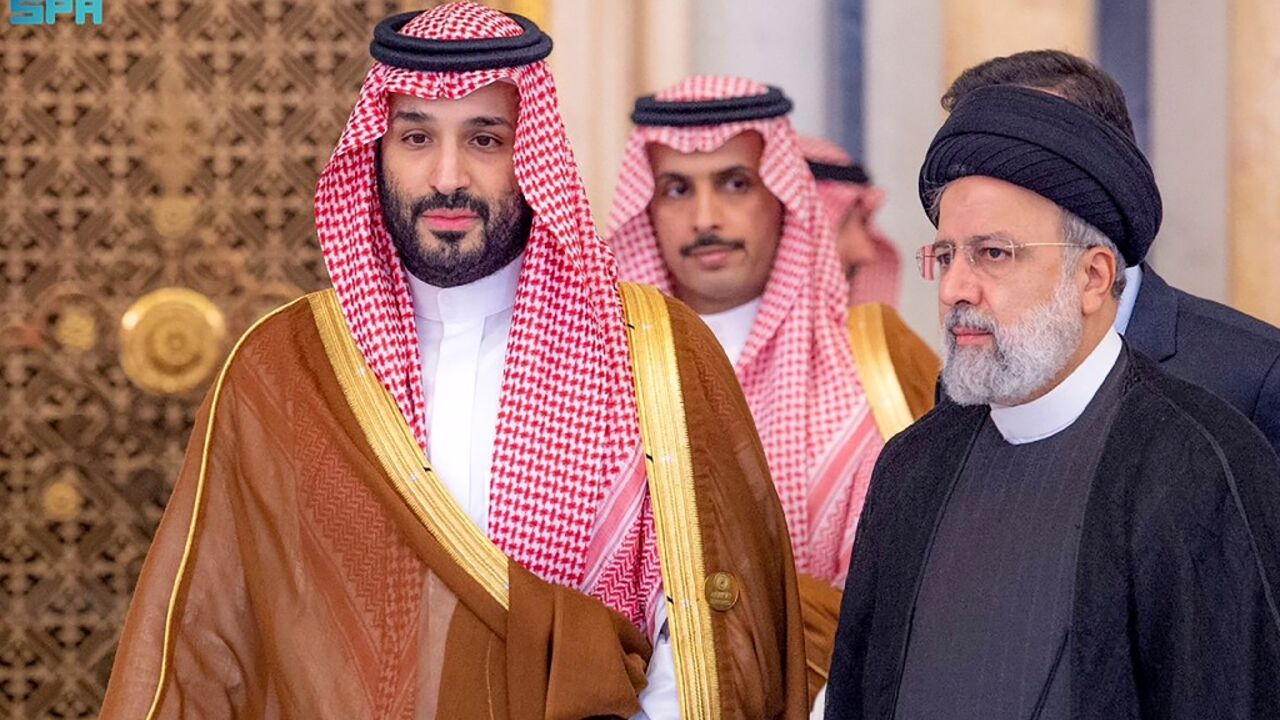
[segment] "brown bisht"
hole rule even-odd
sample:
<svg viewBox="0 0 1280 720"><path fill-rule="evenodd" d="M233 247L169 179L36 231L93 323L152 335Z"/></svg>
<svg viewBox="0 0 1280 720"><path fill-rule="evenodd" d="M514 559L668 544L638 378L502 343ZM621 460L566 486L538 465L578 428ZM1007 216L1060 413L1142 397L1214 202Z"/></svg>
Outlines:
<svg viewBox="0 0 1280 720"><path fill-rule="evenodd" d="M259 323L238 343L200 413L184 468L147 559L122 637L102 718L250 717L255 718L532 718L627 717L638 710L637 691L644 685L650 642L625 618L588 595L542 581L502 555L436 481L394 402L365 366L329 290L290 304ZM702 717L805 717L806 694L797 589L783 517L744 400L712 335L688 309L647 289L624 287L650 476L682 705ZM645 391L670 382L680 395L646 400ZM659 437L664 422L676 425L675 448ZM672 527L678 517L697 519L692 527Z"/></svg>

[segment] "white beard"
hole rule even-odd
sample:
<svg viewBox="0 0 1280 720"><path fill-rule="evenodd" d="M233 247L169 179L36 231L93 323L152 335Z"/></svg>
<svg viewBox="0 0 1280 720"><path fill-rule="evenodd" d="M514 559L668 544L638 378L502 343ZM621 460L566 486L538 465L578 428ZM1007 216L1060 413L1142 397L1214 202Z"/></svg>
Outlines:
<svg viewBox="0 0 1280 720"><path fill-rule="evenodd" d="M1027 311L1017 323L1002 328L975 308L967 305L953 308L946 317L943 330L944 361L942 380L947 396L961 405L1015 405L1025 401L1045 386L1062 371L1078 348L1083 337L1084 319L1080 311L1081 291L1076 287L1071 273L1065 273L1052 297L1042 305ZM968 327L992 333L991 347L959 347L950 330L958 326Z"/></svg>

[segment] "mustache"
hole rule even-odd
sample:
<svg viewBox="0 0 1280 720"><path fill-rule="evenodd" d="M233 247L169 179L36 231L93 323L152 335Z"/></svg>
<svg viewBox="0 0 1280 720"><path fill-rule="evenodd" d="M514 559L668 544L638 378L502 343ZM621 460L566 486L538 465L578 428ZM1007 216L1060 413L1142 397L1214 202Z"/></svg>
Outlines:
<svg viewBox="0 0 1280 720"><path fill-rule="evenodd" d="M697 251L711 247L723 247L721 248L732 250L745 248L745 243L741 240L736 240L726 239L715 233L704 233L697 236L694 242L681 248L680 253L683 257L687 257Z"/></svg>
<svg viewBox="0 0 1280 720"><path fill-rule="evenodd" d="M991 333L995 335L999 329L996 323L974 307L962 305L953 308L946 316L944 326L948 333L958 327L964 327Z"/></svg>
<svg viewBox="0 0 1280 720"><path fill-rule="evenodd" d="M474 213L482 222L487 223L489 219L490 209L488 204L463 190L459 190L449 195L437 192L432 195L420 197L414 200L410 207L411 217L416 218L432 210L444 209L449 210L465 209Z"/></svg>

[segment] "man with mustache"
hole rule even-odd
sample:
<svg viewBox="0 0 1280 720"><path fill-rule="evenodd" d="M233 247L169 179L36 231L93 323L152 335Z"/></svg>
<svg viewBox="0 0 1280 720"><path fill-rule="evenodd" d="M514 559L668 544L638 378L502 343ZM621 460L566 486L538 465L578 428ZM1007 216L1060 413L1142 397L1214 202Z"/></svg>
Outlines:
<svg viewBox="0 0 1280 720"><path fill-rule="evenodd" d="M607 230L623 279L654 285L688 304L710 327L733 365L751 409L787 519L801 581L809 652L810 690L815 697L824 683L843 579L871 469L885 438L909 424L913 418L890 363L873 374L855 362L848 324L849 285L830 234L830 225L788 116L792 104L781 91L740 77L695 76L636 102L632 118L637 125L628 142ZM882 416L875 401L895 396L897 414Z"/></svg>
<svg viewBox="0 0 1280 720"><path fill-rule="evenodd" d="M917 255L922 277L937 282L945 351L942 379L948 400L887 445L877 464L848 572L825 717L978 720L1264 718L1280 714L1280 465L1263 434L1223 399L1171 375L1127 345L1114 327L1122 286L1120 267L1143 258L1161 223L1161 201L1149 164L1133 142L1093 113L1056 95L1018 86L976 88L959 101L929 147L920 175L920 197L938 233Z"/></svg>
<svg viewBox="0 0 1280 720"><path fill-rule="evenodd" d="M596 232L545 63L552 41L530 21L465 1L387 18L374 30L373 63L339 144L318 181L316 231L335 287L300 299L263 319L238 342L201 411L190 452L138 582L102 713L103 718L799 718L806 710L802 629L785 521L743 399L712 337L687 308L648 289L619 284L613 258Z"/></svg>

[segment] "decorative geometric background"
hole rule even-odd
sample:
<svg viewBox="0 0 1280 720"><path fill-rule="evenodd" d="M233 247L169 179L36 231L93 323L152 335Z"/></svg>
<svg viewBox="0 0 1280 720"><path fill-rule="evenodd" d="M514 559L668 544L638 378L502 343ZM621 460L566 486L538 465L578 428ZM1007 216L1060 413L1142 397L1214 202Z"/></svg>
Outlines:
<svg viewBox="0 0 1280 720"><path fill-rule="evenodd" d="M177 473L207 378L186 393L163 396L140 390L121 369L120 321L133 301L155 289L174 285L202 293L226 316L227 334L215 347L219 359L252 320L284 301L328 284L313 230L312 204L316 179L339 134L369 63L367 48L373 24L390 13L437 3L339 0L105 0L103 24L78 26L66 19L50 27L0 25L0 452L0 718L93 717L100 706L121 624L141 563ZM195 326L179 328L199 341L208 341Z"/></svg>

